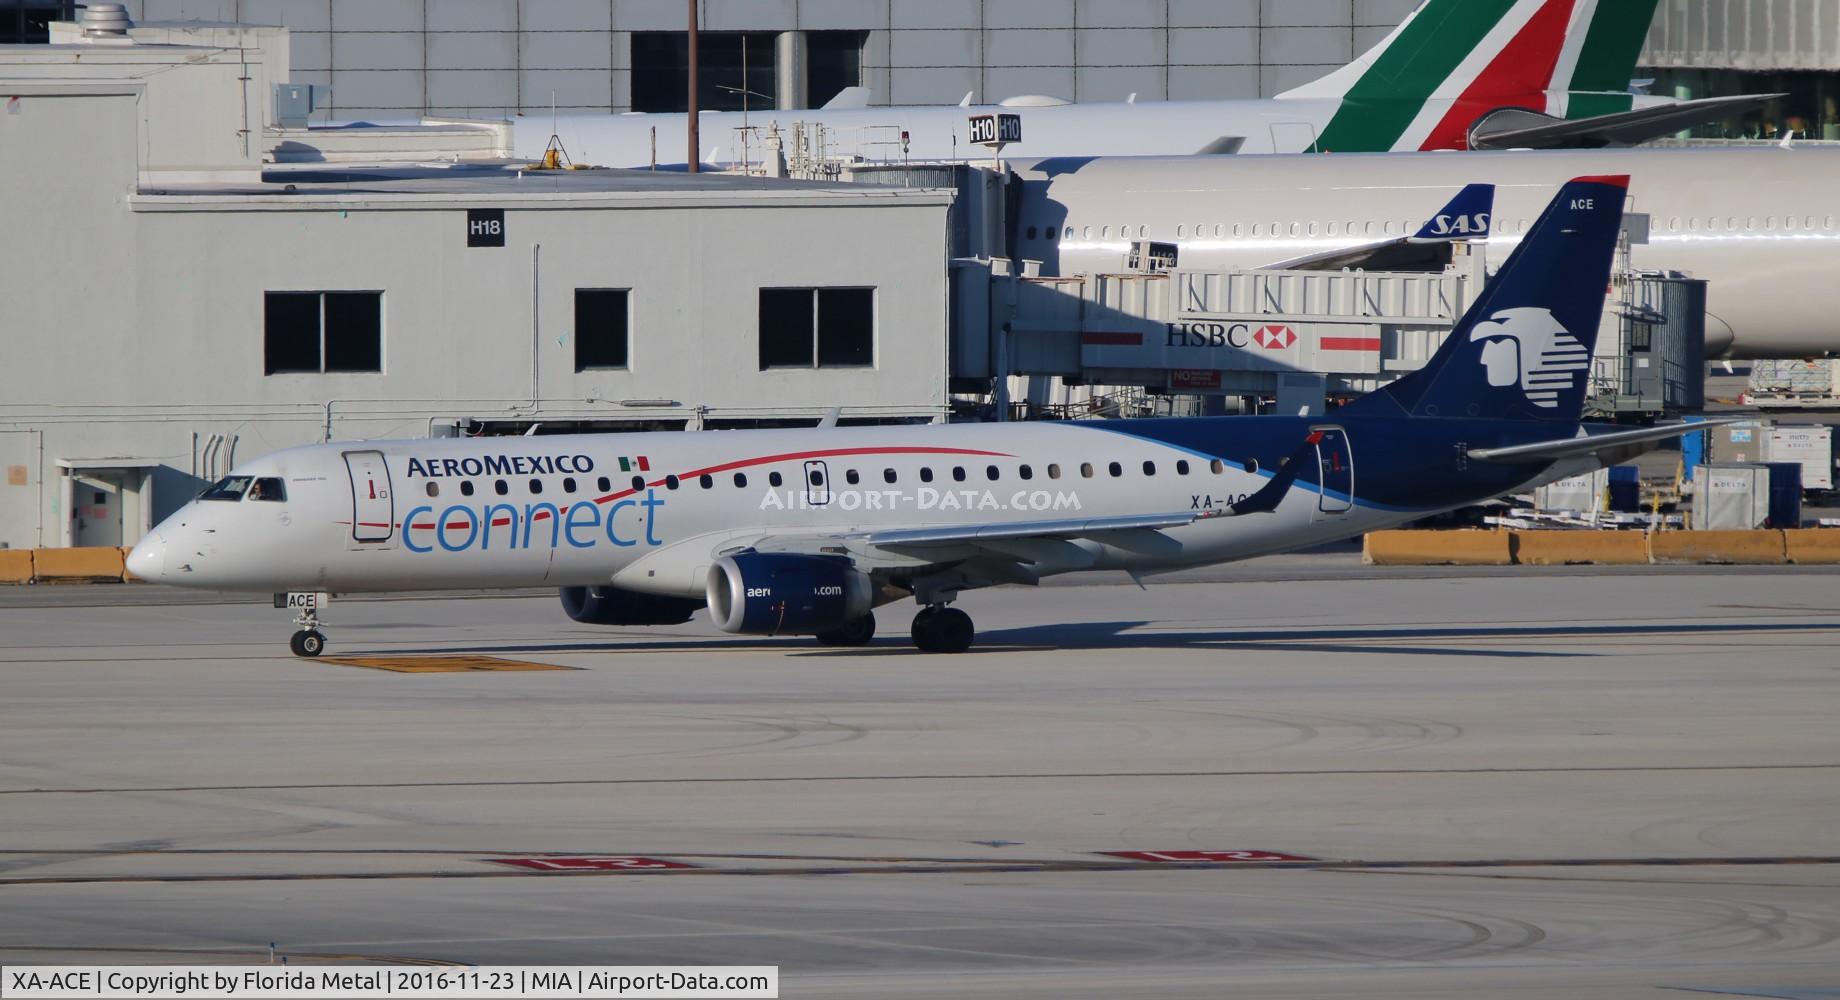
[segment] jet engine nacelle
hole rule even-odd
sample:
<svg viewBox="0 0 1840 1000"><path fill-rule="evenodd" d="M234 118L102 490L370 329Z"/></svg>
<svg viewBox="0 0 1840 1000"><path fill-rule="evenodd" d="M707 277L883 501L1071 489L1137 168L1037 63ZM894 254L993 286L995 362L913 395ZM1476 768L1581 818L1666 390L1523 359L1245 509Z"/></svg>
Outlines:
<svg viewBox="0 0 1840 1000"><path fill-rule="evenodd" d="M689 621L694 612L702 607L702 603L691 598L680 598L642 593L609 586L561 587L560 596L564 612L576 622L599 625L620 626L680 624Z"/></svg>
<svg viewBox="0 0 1840 1000"><path fill-rule="evenodd" d="M712 621L725 632L754 634L812 634L833 629L871 611L875 586L868 575L856 569L847 558L827 556L787 555L743 552L721 558L709 568L706 587L707 603Z"/></svg>

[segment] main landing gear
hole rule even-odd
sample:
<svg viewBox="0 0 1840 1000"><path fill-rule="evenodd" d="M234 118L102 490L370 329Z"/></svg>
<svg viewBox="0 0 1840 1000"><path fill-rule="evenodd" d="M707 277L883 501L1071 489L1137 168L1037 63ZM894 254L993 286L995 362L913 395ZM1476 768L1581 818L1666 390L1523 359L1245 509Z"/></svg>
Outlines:
<svg viewBox="0 0 1840 1000"><path fill-rule="evenodd" d="M326 638L319 628L320 623L315 608L308 607L301 610L293 620L298 629L290 639L290 648L295 655L303 657L316 657L323 651Z"/></svg>
<svg viewBox="0 0 1840 1000"><path fill-rule="evenodd" d="M975 627L969 615L955 608L942 605L929 605L918 612L912 623L912 637L917 649L932 653L960 653L969 649L975 640Z"/></svg>
<svg viewBox="0 0 1840 1000"><path fill-rule="evenodd" d="M876 629L876 623L873 613L868 613L859 618L832 629L816 633L815 637L821 645L837 647L857 647L869 645L873 639Z"/></svg>

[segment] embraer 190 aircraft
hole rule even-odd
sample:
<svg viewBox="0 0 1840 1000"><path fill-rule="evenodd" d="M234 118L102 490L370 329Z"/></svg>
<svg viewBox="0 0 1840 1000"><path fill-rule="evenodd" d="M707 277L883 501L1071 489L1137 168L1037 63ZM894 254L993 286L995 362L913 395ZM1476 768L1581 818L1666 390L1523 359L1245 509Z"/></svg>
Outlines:
<svg viewBox="0 0 1840 1000"><path fill-rule="evenodd" d="M1470 148L1472 131L1497 146L1633 144L1761 103L1759 98L1718 98L1687 102L1630 94L1631 76L1659 0L1426 0L1374 48L1321 79L1268 99L1074 103L1044 97L1018 97L997 105L932 106L866 107L864 88L853 88L822 109L703 112L698 118L704 162L734 164L741 160L740 130L753 131L751 159L758 159L766 130L819 122L826 129L824 155L919 161L961 159L973 154L966 116L1008 111L1023 115L1023 137L1006 148L1010 157L1227 153L1372 152ZM656 163L661 149L667 165L682 166L686 115L677 113L522 116L513 122L515 156L540 160L553 134L582 162L625 168ZM1204 26L1230 21L1200 4L1194 19ZM1103 64L1108 32L1096 30L1092 60Z"/></svg>
<svg viewBox="0 0 1840 1000"><path fill-rule="evenodd" d="M325 646L316 610L322 592L557 586L570 618L600 625L674 624L703 608L729 633L814 635L829 645L867 644L876 630L872 608L911 596L919 606L911 636L922 651L961 652L974 642L972 619L952 604L963 591L1083 570L1124 570L1135 575L1245 558L1347 538L1534 486L1637 453L1680 428L1588 429L1580 425L1585 381L1623 214L1627 177L1583 177L1567 183L1426 367L1321 418L1258 416L1087 422L644 433L331 444L291 449L243 465L154 529L128 557L136 576L180 586L299 593L295 653L312 656Z"/></svg>

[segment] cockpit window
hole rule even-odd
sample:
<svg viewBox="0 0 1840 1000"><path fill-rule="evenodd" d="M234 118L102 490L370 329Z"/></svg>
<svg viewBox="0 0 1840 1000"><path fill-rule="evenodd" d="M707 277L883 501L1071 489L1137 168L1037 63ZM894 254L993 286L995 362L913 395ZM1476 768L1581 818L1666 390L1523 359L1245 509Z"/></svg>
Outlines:
<svg viewBox="0 0 1840 1000"><path fill-rule="evenodd" d="M252 480L250 476L230 476L218 481L199 496L200 500L237 501L242 499Z"/></svg>
<svg viewBox="0 0 1840 1000"><path fill-rule="evenodd" d="M255 501L284 502L286 498L284 482L281 478L270 478L266 477L257 479L248 494L248 500Z"/></svg>

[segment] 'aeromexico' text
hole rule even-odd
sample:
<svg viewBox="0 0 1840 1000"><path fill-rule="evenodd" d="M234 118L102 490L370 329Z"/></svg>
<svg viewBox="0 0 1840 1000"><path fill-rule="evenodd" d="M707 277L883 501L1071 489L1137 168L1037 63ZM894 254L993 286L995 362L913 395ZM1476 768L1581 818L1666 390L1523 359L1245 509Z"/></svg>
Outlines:
<svg viewBox="0 0 1840 1000"><path fill-rule="evenodd" d="M564 455L489 455L485 457L409 459L407 472L410 477L438 478L449 477L475 477L495 475L538 475L572 473L577 474L591 473L595 468L593 458L584 454Z"/></svg>

